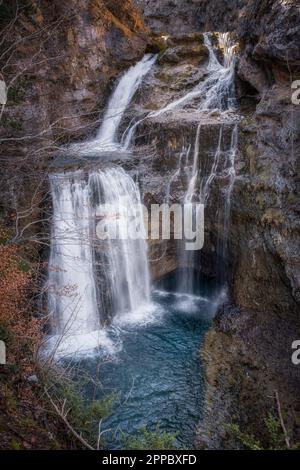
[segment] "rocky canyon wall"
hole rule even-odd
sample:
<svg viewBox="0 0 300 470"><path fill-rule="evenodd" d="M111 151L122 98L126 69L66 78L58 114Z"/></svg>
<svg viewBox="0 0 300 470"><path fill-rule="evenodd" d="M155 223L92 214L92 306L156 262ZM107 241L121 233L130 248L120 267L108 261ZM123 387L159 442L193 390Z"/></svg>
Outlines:
<svg viewBox="0 0 300 470"><path fill-rule="evenodd" d="M176 34L201 31L232 31L236 29L241 9L245 4L247 0L214 0L213 2L205 0L136 0L141 9L146 22L154 32L161 32L169 34Z"/></svg>
<svg viewBox="0 0 300 470"><path fill-rule="evenodd" d="M206 430L202 432L210 437L210 447L233 446L224 428L224 422L238 421L242 429L250 430L265 443L267 438L263 420L268 410L278 416L276 392L284 412L289 434L294 443L299 439L300 404L298 398L300 382L300 371L291 362L291 346L299 330L299 277L300 269L299 246L299 188L298 184L299 166L299 108L291 102L291 82L297 78L299 71L299 4L295 2L272 1L258 2L248 2L240 15L237 31L241 46L241 54L238 67L238 77L258 91L256 106L240 124L244 135L244 146L240 148L240 156L243 167L239 173L233 193L232 225L230 238L235 267L232 284L232 304L224 307L217 317L215 329L209 333L207 338L208 382L206 410L216 410L211 414L219 418L214 422L207 412Z"/></svg>
<svg viewBox="0 0 300 470"><path fill-rule="evenodd" d="M291 441L299 441L300 404L299 400L300 372L291 362L292 342L297 339L300 325L299 295L300 281L299 232L299 179L300 109L291 100L291 83L299 77L299 3L295 1L252 1L171 2L141 2L146 22L156 31L171 35L171 45L174 36L182 36L178 43L168 48L160 61L160 96L152 90L149 108L161 107L164 96L171 102L179 82L187 90L198 80L203 58L190 39L196 31L233 31L239 46L236 83L238 91L240 113L239 134L239 150L236 165L237 174L233 191L229 241L231 267L229 300L219 311L212 330L208 333L203 354L207 367L207 389L204 418L198 432L198 445L213 448L229 448L242 446L241 442L232 436L228 424L237 423L241 429L254 434L267 447L269 434L263 421L269 412L278 417L278 406L281 405ZM188 112L188 130L182 115L173 115L150 125L152 143L161 165L167 165L164 171L169 171L172 161L176 169L181 148L195 139L197 117ZM212 275L216 267L216 241L218 228L212 202L206 212L206 241L203 251L201 269ZM207 135L201 143L201 160L211 151ZM173 197L180 198L180 183L173 182ZM172 268L172 249L165 270ZM161 200L156 190L151 193ZM168 19L175 15L174 23Z"/></svg>
<svg viewBox="0 0 300 470"><path fill-rule="evenodd" d="M107 100L117 76L143 56L147 41L148 31L135 4L130 0L123 1L121 8L118 0L73 0L68 2L36 0L22 2L2 1L0 13L1 36L1 73L8 89L8 100L1 114L0 131L1 147L0 152L4 167L1 177L1 205L14 221L18 212L25 211L30 216L18 218L21 230L25 226L28 238L41 229L38 223L31 224L33 219L41 220L44 216L38 211L45 206L45 193L47 189L47 172L52 159L60 146L93 135L100 124Z"/></svg>
<svg viewBox="0 0 300 470"><path fill-rule="evenodd" d="M291 343L299 337L300 326L299 303L300 272L299 257L299 183L300 107L291 103L291 82L299 77L300 58L299 31L299 3L295 0L158 1L74 0L69 2L23 1L17 15L12 2L5 2L1 14L1 30L11 32L3 44L2 74L9 87L8 101L0 123L1 157L5 167L1 175L1 207L9 216L19 235L26 240L41 232L41 227L31 223L49 216L45 196L48 165L59 146L92 136L98 126L115 78L144 54L151 28L155 33L171 36L161 50L157 67L147 78L132 107L135 116L144 117L145 112L154 111L185 94L206 76L207 50L203 43L203 31L232 31L238 44L237 85L239 105L239 150L236 163L236 178L233 190L229 238L230 270L228 302L222 306L206 339L203 354L206 364L207 386L203 421L198 430L197 446L209 448L234 448L242 446L228 430L227 424L236 423L244 430L255 434L266 443L268 437L263 420L269 411L276 415L278 406L275 395L279 397L289 435L294 442L299 438L300 405L299 401L300 371L291 362ZM146 121L138 128L136 152L127 169L138 176L146 203L163 203L171 178L170 201L175 202L183 198L187 183L178 171L182 149L194 144L199 118L196 107L188 112ZM207 223L205 244L198 268L211 277L215 276L220 257L218 250L219 227L216 215L216 196L213 192L206 216ZM220 127L224 124L224 147L230 144L231 127L216 114L204 127L200 142L200 161L213 157ZM153 276L158 278L176 268L175 246L162 244L149 247Z"/></svg>

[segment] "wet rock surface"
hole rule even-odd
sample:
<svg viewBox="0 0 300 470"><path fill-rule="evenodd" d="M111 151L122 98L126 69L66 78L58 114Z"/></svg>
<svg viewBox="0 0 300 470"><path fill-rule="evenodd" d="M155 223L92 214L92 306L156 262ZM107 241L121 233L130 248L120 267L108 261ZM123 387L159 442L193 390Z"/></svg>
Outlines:
<svg viewBox="0 0 300 470"><path fill-rule="evenodd" d="M232 198L228 256L229 302L221 309L216 319L214 328L208 333L203 353L207 367L207 392L204 418L198 431L197 445L212 448L241 448L241 442L233 438L227 425L233 422L239 424L241 429L254 434L266 445L268 437L263 420L269 412L277 416L276 392L279 397L291 440L296 443L299 438L299 400L300 372L291 362L291 343L298 338L300 312L299 305L300 268L299 245L299 202L298 185L300 133L298 124L300 117L298 107L291 103L291 81L297 77L299 55L297 37L297 2L229 2L233 7L231 17L224 15L218 2L206 4L202 18L202 27L221 31L234 28L234 21L238 19L237 38L239 45L236 86L239 98L239 148L235 164L236 176ZM211 126L218 130L226 124L230 131L235 121L234 116L206 115L197 118L197 106L192 104L184 110L177 110L146 120L139 125L136 135L136 143L145 145L143 163L150 173L150 182L145 176L143 183L148 200L163 201L166 186L178 168L181 151L194 144L197 125L203 120L204 138L201 143L199 166L214 153L208 135ZM180 97L181 85L176 90L176 78L188 87L205 77L207 56L179 55L176 43L170 36L165 54L161 56L156 69L146 82L142 100L136 102L136 108L155 110ZM206 210L205 244L200 257L196 258L199 270L214 277L223 261L218 246L222 245L222 225L217 216L220 198L225 182L218 177ZM170 201L181 201L187 189L178 172L170 187ZM158 261L153 273L158 276L174 266L175 249L170 246L163 269ZM159 246L154 243L150 250L161 253ZM147 146L151 163L147 165ZM217 142L216 130L211 141ZM155 21L149 17L149 25Z"/></svg>

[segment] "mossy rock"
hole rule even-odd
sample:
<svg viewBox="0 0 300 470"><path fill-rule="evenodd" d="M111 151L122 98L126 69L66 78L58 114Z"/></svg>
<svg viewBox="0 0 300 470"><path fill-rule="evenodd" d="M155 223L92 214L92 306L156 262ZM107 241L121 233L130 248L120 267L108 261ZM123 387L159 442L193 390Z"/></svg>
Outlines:
<svg viewBox="0 0 300 470"><path fill-rule="evenodd" d="M146 48L146 53L161 54L167 50L168 46L167 42L163 36L152 36L149 40L147 45Z"/></svg>
<svg viewBox="0 0 300 470"><path fill-rule="evenodd" d="M264 214L261 220L262 224L267 225L273 225L278 226L282 224L284 220L282 212L279 208L269 208Z"/></svg>

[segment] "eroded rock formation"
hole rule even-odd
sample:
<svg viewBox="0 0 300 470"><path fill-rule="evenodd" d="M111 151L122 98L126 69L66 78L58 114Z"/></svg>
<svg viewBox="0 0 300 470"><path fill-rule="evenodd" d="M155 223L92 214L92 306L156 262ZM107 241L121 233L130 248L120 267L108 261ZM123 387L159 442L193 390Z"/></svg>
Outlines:
<svg viewBox="0 0 300 470"><path fill-rule="evenodd" d="M295 1L266 1L260 2L195 2L178 6L178 20L183 23L177 28L185 33L196 30L234 30L239 44L239 57L237 67L237 83L239 99L239 150L236 162L236 178L233 190L229 242L230 266L230 301L218 312L214 328L208 333L203 354L207 365L207 390L204 419L198 434L199 445L213 448L241 446L231 435L226 425L236 421L244 431L251 432L266 443L267 436L264 420L268 412L277 413L276 392L279 397L289 434L294 443L299 439L300 404L298 398L300 371L291 361L292 342L297 339L300 325L299 308L300 267L299 250L299 198L298 189L300 122L299 108L291 102L291 82L297 78L299 71L299 4ZM151 167L154 174L150 184L145 183L147 197L162 201L164 175L168 174L167 181L177 167L181 149L195 140L197 117L190 108L186 113L175 111L140 126L140 139L145 142L145 134L153 147ZM205 71L200 64L206 60L200 51L201 40L197 40L199 49L195 55L193 42L187 48L188 36L175 45L170 37L169 47L159 62L159 70L152 79L147 107L151 109L159 108L172 100L183 82L185 92L197 82ZM206 213L206 242L201 256L200 267L207 274L214 275L219 257L217 242L219 228L215 219L216 194L212 193ZM151 2L144 2L146 19L158 31L174 33L166 18L176 6L165 2L151 11ZM209 141L209 123L203 123L205 129L201 149L200 163L211 152ZM182 197L183 188L178 176L170 195L175 199ZM188 24L182 10L197 15L198 23ZM171 269L174 252L171 247L166 258L165 269ZM159 79L157 86L163 93L155 94L155 83ZM147 85L143 96L147 97Z"/></svg>

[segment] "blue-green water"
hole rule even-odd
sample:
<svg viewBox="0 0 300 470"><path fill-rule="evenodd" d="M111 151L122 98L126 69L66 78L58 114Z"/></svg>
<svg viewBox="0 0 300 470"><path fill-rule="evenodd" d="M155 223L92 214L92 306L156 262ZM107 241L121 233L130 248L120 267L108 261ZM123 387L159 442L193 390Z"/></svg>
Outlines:
<svg viewBox="0 0 300 470"><path fill-rule="evenodd" d="M158 423L161 430L178 434L177 445L192 449L195 433L195 428L201 417L204 386L203 372L200 355L201 343L210 325L215 308L216 290L206 282L201 285L196 295L179 294L173 291L174 275L155 287L153 294L153 305L145 315L140 312L136 317L115 322L107 331L115 347L115 352L106 358L92 357L85 359L81 365L101 381L101 391L96 394L97 398L113 393L118 395L111 415L102 422L102 429L112 429L104 435L108 449L122 448L122 434L136 434L142 426L154 431ZM94 391L92 386L87 393L94 398Z"/></svg>

